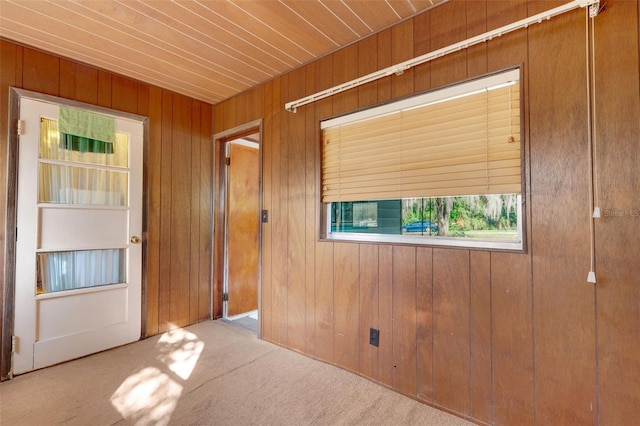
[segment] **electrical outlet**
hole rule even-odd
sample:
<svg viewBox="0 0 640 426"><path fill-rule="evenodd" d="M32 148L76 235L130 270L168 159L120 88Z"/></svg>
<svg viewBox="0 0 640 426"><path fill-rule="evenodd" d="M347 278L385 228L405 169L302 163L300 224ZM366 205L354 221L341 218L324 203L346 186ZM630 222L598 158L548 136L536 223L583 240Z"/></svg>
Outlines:
<svg viewBox="0 0 640 426"><path fill-rule="evenodd" d="M378 329L370 328L370 337L369 341L371 345L378 347L379 345L379 331Z"/></svg>

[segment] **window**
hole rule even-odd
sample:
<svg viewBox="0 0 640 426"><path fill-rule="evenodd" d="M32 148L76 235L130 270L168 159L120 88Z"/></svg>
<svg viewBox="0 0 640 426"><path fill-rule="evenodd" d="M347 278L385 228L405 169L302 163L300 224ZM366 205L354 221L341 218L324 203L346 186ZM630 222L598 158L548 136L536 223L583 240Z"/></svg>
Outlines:
<svg viewBox="0 0 640 426"><path fill-rule="evenodd" d="M322 174L321 195L324 208L324 233L327 238L366 241L381 241L507 249L522 249L522 182L521 129L519 70L515 69L322 122Z"/></svg>

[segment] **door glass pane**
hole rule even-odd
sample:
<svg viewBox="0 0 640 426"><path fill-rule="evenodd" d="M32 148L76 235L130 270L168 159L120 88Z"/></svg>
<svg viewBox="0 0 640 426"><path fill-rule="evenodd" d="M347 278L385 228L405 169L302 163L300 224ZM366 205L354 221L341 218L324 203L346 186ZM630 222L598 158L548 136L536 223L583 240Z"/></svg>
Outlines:
<svg viewBox="0 0 640 426"><path fill-rule="evenodd" d="M113 284L126 282L125 277L126 266L125 249L107 249L103 250L74 251L42 253L37 254L37 290L38 294Z"/></svg>
<svg viewBox="0 0 640 426"><path fill-rule="evenodd" d="M116 133L116 141L112 144L108 144L108 150L103 147L108 143L68 135L66 137L58 132L58 123L54 120L42 118L41 123L40 154L40 159L45 159L111 166L122 167L128 167L129 135L122 133Z"/></svg>
<svg viewBox="0 0 640 426"><path fill-rule="evenodd" d="M119 172L101 169L92 169L84 167L78 167L40 163L39 187L38 202L43 203L68 204L95 205L127 206L128 175L126 172Z"/></svg>

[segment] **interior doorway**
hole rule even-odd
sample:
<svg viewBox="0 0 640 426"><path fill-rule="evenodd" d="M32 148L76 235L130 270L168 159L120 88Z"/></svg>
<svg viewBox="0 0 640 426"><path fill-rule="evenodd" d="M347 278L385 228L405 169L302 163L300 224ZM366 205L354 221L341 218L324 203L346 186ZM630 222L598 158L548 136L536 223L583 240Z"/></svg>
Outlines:
<svg viewBox="0 0 640 426"><path fill-rule="evenodd" d="M233 130L225 135L214 135L214 141L219 159L213 164L218 164L219 169L217 187L218 194L216 231L215 235L214 264L218 266L214 272L214 294L218 295L221 309L219 317L226 321L259 335L260 273L260 225L261 221L260 198L260 129L259 122Z"/></svg>

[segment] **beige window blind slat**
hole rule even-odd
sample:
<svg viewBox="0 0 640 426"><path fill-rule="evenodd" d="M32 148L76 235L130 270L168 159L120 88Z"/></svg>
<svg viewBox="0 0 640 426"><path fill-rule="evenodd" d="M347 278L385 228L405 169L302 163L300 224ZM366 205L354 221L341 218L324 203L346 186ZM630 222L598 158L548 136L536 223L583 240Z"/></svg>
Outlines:
<svg viewBox="0 0 640 426"><path fill-rule="evenodd" d="M521 193L520 85L516 83L505 86L382 116L323 129L322 170L322 201L327 202L443 196L474 195L501 193Z"/></svg>

